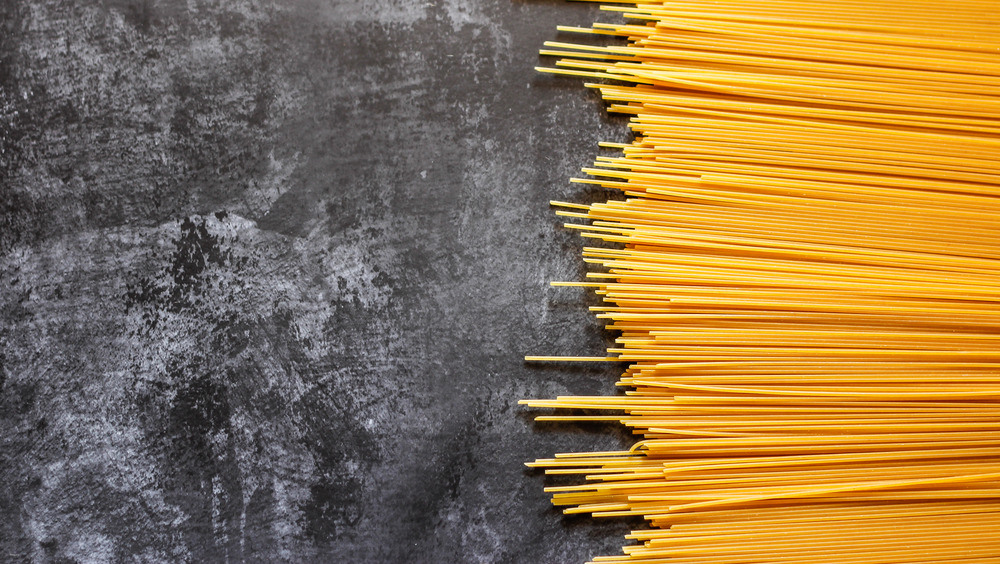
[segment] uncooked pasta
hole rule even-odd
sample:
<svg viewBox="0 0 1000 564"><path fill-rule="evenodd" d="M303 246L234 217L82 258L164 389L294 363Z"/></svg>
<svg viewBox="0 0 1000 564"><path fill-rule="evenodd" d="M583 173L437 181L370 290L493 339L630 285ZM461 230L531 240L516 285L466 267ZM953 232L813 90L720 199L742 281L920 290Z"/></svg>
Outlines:
<svg viewBox="0 0 1000 564"><path fill-rule="evenodd" d="M610 111L628 115L633 142L601 144L618 154L598 157L576 182L619 190L622 197L602 203L553 202L558 215L590 242L582 257L592 267L585 281L554 281L554 285L590 287L603 301L593 312L616 335L615 344L599 356L532 356L529 361L624 361L619 395L526 400L542 421L614 421L630 429L637 441L629 450L559 454L527 464L553 475L578 476L577 484L546 488L566 514L643 518L647 527L631 532L621 555L598 556L592 562L693 564L774 563L1000 563L1000 181L1000 7L994 1L733 0L633 1L601 6L620 22L558 28L580 42L548 42L542 52L556 61L542 72L580 77L606 101Z"/></svg>

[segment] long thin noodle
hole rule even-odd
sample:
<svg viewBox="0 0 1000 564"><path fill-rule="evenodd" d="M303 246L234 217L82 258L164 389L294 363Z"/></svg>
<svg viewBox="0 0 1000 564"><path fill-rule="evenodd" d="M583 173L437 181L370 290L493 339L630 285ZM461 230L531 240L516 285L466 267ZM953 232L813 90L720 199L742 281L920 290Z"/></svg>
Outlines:
<svg viewBox="0 0 1000 564"><path fill-rule="evenodd" d="M632 533L622 555L597 557L592 562L690 564L735 563L1000 564L1000 193L1000 14L994 1L868 0L625 0L601 8L624 18L624 23L596 23L590 28L562 26L561 32L593 35L599 42L547 42L541 54L559 58L542 72L587 78L614 111L627 115L634 142L601 144L622 154L598 157L576 182L620 190L625 198L587 205L553 201L568 226L593 243L582 254L593 268L585 280L552 283L592 288L606 303L591 309L619 337L603 356L527 357L531 361L619 361L627 363L618 395L525 400L533 408L556 410L536 417L540 421L610 421L624 424L639 440L627 451L564 453L527 464L551 475L578 476L582 483L546 488L557 507L599 517L642 516L649 527Z"/></svg>

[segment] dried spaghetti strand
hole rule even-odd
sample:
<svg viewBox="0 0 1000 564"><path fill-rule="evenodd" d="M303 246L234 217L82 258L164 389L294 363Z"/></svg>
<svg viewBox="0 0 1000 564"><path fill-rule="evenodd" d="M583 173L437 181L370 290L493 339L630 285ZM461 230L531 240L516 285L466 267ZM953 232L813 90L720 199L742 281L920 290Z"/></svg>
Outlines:
<svg viewBox="0 0 1000 564"><path fill-rule="evenodd" d="M632 532L621 556L597 557L594 562L691 564L782 563L1000 563L1000 308L1000 24L992 1L840 0L818 3L801 0L629 0L601 7L624 21L559 29L594 36L602 42L547 42L542 54L559 59L541 71L596 80L586 84L628 119L634 142L601 144L621 154L599 157L575 182L621 191L625 198L587 205L553 201L569 227L593 243L582 252L591 269L585 280L553 283L590 288L604 303L591 309L618 337L603 356L529 357L530 361L624 361L620 395L527 400L532 408L553 410L538 421L617 421L638 438L626 451L560 454L528 464L552 475L579 476L582 483L546 488L565 513L604 517L641 516L650 529Z"/></svg>

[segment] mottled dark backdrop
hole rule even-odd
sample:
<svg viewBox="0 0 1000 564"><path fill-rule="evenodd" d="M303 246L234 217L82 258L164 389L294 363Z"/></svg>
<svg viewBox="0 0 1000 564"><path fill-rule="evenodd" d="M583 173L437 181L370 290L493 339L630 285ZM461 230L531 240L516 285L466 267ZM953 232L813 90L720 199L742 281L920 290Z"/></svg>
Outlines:
<svg viewBox="0 0 1000 564"><path fill-rule="evenodd" d="M540 490L547 480L521 463L562 450L617 447L623 437L599 428L536 425L514 402L523 397L611 393L616 367L531 366L520 360L523 354L600 354L607 337L585 309L585 293L547 287L547 281L578 277L582 271L577 236L562 230L545 202L553 198L585 200L596 196L566 180L596 152L596 141L623 139L622 122L609 121L598 98L575 81L533 72L543 40L559 38L555 24L585 25L599 15L594 5L522 0L0 0L0 560L14 562L575 562L617 550L626 524L564 519Z"/></svg>

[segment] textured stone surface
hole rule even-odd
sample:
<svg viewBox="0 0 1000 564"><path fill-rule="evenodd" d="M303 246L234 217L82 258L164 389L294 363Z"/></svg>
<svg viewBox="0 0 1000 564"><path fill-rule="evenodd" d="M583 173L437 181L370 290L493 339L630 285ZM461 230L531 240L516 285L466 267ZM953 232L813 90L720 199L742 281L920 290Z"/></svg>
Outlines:
<svg viewBox="0 0 1000 564"><path fill-rule="evenodd" d="M0 560L43 562L544 562L577 562L618 549L627 524L564 518L548 505L542 475L524 470L522 462L558 451L617 447L624 438L606 428L534 425L517 398L611 392L617 367L531 366L520 360L523 354L600 354L607 337L589 314L583 292L547 287L547 281L580 277L579 241L548 210L547 199L587 200L596 196L566 180L595 153L597 140L623 139L623 123L606 118L597 97L575 81L535 74L541 42L558 37L555 24L584 25L599 15L593 5L527 0L8 0L0 9Z"/></svg>

